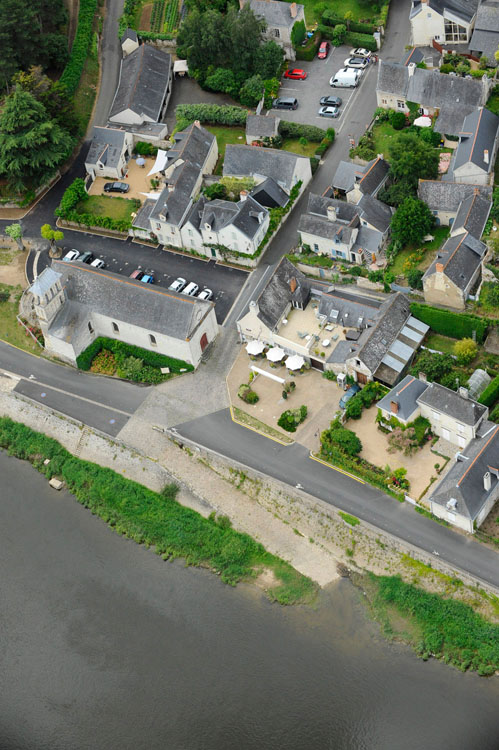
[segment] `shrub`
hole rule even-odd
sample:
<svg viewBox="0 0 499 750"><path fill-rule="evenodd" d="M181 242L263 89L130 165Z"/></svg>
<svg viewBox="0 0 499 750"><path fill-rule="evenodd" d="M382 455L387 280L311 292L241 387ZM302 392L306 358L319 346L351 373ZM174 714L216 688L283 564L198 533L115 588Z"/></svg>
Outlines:
<svg viewBox="0 0 499 750"><path fill-rule="evenodd" d="M458 363L463 365L468 364L476 357L478 349L476 342L470 338L463 338L454 344L454 354L456 355Z"/></svg>
<svg viewBox="0 0 499 750"><path fill-rule="evenodd" d="M259 398L256 392L252 390L248 384L242 384L238 390L238 397L244 401L249 404L254 404L258 402Z"/></svg>
<svg viewBox="0 0 499 750"><path fill-rule="evenodd" d="M405 430L401 428L395 428L390 434L388 438L389 447L388 448L388 452L393 453L396 451L403 451L404 455L409 455L417 449L418 443L414 428L408 426Z"/></svg>
<svg viewBox="0 0 499 750"><path fill-rule="evenodd" d="M334 46L340 46L343 44L347 31L346 24L337 24L334 29L331 35L331 41Z"/></svg>
<svg viewBox="0 0 499 750"><path fill-rule="evenodd" d="M303 137L312 142L321 142L326 136L326 131L316 126L308 125L303 125L298 123L282 120L281 119L279 126L279 131L283 138L296 139Z"/></svg>
<svg viewBox="0 0 499 750"><path fill-rule="evenodd" d="M138 141L134 147L134 151L137 155L148 156L156 156L158 148L154 146L151 143Z"/></svg>
<svg viewBox="0 0 499 750"><path fill-rule="evenodd" d="M316 30L305 46L300 46L296 48L296 60L302 60L309 61L313 60L316 54L322 38L322 36L319 30Z"/></svg>
<svg viewBox="0 0 499 750"><path fill-rule="evenodd" d="M116 359L113 353L107 349L102 349L93 359L90 369L92 372L111 375L115 374L117 368Z"/></svg>
<svg viewBox="0 0 499 750"><path fill-rule="evenodd" d="M61 218L66 218L68 214L72 211L77 204L87 199L88 195L85 189L85 181L81 178L77 178L65 190L58 208L55 211L55 215Z"/></svg>
<svg viewBox="0 0 499 750"><path fill-rule="evenodd" d="M389 114L389 122L392 127L396 130L400 130L406 126L407 122L406 117L403 112L391 110Z"/></svg>
<svg viewBox="0 0 499 750"><path fill-rule="evenodd" d="M428 325L437 333L447 336L457 338L472 338L475 331L477 343L482 343L485 337L489 323L488 319L464 313L457 313L428 306L421 303L411 303L411 312L415 317Z"/></svg>
<svg viewBox="0 0 499 750"><path fill-rule="evenodd" d="M347 419L360 419L362 412L363 408L363 404L359 394L354 395L347 403L345 411L345 415Z"/></svg>
<svg viewBox="0 0 499 750"><path fill-rule="evenodd" d="M373 52L377 52L377 43L372 34L355 33L351 31L346 34L344 39L344 43L352 46L353 47L362 47L369 50Z"/></svg>
<svg viewBox="0 0 499 750"><path fill-rule="evenodd" d="M118 368L121 369L126 358L131 356L142 360L144 365L140 381L155 383L168 379L168 374L162 375L159 368L168 367L171 373L178 373L182 370L193 371L194 367L186 362L132 345L117 340L104 337L97 337L77 358L76 362L78 368L85 371L89 370L95 357L102 349L106 349L114 354Z"/></svg>
<svg viewBox="0 0 499 750"><path fill-rule="evenodd" d="M79 0L78 24L76 34L72 47L70 56L68 61L61 76L60 81L65 87L69 95L72 96L78 87L92 37L92 29L94 16L97 8L97 0Z"/></svg>
<svg viewBox="0 0 499 750"><path fill-rule="evenodd" d="M422 372L425 373L429 381L439 381L445 375L454 369L455 362L451 355L435 353L428 351L423 351L418 357L414 366L411 370L411 374L416 377Z"/></svg>
<svg viewBox="0 0 499 750"><path fill-rule="evenodd" d="M498 374L485 389L482 393L478 400L482 404L489 407L493 406L499 398L499 376Z"/></svg>
<svg viewBox="0 0 499 750"><path fill-rule="evenodd" d="M307 415L307 407L303 405L297 409L292 409L284 411L279 418L278 425L283 429L289 432L295 432L298 425L304 421Z"/></svg>
<svg viewBox="0 0 499 750"><path fill-rule="evenodd" d="M244 126L249 113L246 109L231 105L219 105L213 104L202 103L198 104L179 104L176 109L176 118L191 123L198 120L202 123L206 123L226 125L233 125Z"/></svg>
<svg viewBox="0 0 499 750"><path fill-rule="evenodd" d="M409 426L413 428L416 441L417 441L418 445L422 445L423 444L431 426L429 420L422 416L418 416Z"/></svg>
<svg viewBox="0 0 499 750"><path fill-rule="evenodd" d="M346 24L346 18L338 15L333 10L328 8L323 13L321 19L323 23L332 27L335 27L339 24ZM375 25L364 23L356 22L352 20L348 21L350 32L359 32L365 35L373 34L378 29ZM354 45L357 46L365 46L363 45Z"/></svg>
<svg viewBox="0 0 499 750"><path fill-rule="evenodd" d="M356 456L362 451L362 444L356 433L341 426L329 430L327 437L331 444L335 445L345 453L350 456Z"/></svg>
<svg viewBox="0 0 499 750"><path fill-rule="evenodd" d="M407 274L407 280L409 285L412 289L423 290L423 282L422 280L423 276L423 272L417 269L411 269Z"/></svg>
<svg viewBox="0 0 499 750"><path fill-rule="evenodd" d="M356 517L347 513L340 511L338 513L339 515L345 522L354 527L360 524L360 520Z"/></svg>
<svg viewBox="0 0 499 750"><path fill-rule="evenodd" d="M225 186L219 182L218 182L204 188L204 191L203 191L207 198L212 199L225 199L227 196L227 190Z"/></svg>

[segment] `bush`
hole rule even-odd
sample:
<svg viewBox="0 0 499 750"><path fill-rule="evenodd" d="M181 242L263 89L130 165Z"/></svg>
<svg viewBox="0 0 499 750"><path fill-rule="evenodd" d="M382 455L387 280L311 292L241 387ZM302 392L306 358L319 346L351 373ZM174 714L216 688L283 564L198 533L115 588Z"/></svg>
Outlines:
<svg viewBox="0 0 499 750"><path fill-rule="evenodd" d="M418 445L422 445L425 441L427 435L430 430L431 426L429 420L422 416L418 416L410 425L414 430L415 437Z"/></svg>
<svg viewBox="0 0 499 750"><path fill-rule="evenodd" d="M307 415L307 407L303 405L300 408L287 410L280 415L278 422L278 426L289 432L295 432L298 425L304 421Z"/></svg>
<svg viewBox="0 0 499 750"><path fill-rule="evenodd" d="M327 438L331 443L341 449L346 455L355 456L361 452L362 448L362 444L356 433L341 426L329 430Z"/></svg>
<svg viewBox="0 0 499 750"><path fill-rule="evenodd" d="M330 9L326 9L323 13L321 21L325 24L331 27L335 27L339 24L347 24L345 18L334 13L334 11ZM371 24L352 21L349 21L349 27L351 32L358 32L365 35L372 35L377 30L377 26ZM357 46L365 46L363 45L354 45Z"/></svg>
<svg viewBox="0 0 499 750"><path fill-rule="evenodd" d="M176 109L176 115L177 121L182 120L191 123L197 120L202 123L244 126L249 113L246 109L231 105L219 105L213 104L201 103L199 104L179 104Z"/></svg>
<svg viewBox="0 0 499 750"><path fill-rule="evenodd" d="M116 371L117 367L116 359L113 353L107 349L102 349L94 358L91 365L90 370L95 373L114 375Z"/></svg>
<svg viewBox="0 0 499 750"><path fill-rule="evenodd" d="M321 42L322 36L320 32L316 30L305 46L298 46L296 49L296 60L302 60L309 61L313 60L316 54Z"/></svg>
<svg viewBox="0 0 499 750"><path fill-rule="evenodd" d="M373 52L377 52L377 46L376 41L372 35L365 34L361 33L354 33L351 31L345 35L344 43L352 46L353 47L362 47L369 50Z"/></svg>
<svg viewBox="0 0 499 750"><path fill-rule="evenodd" d="M347 419L360 419L362 414L363 404L359 394L356 394L347 402L345 410L345 415Z"/></svg>
<svg viewBox="0 0 499 750"><path fill-rule="evenodd" d="M342 24L337 24L334 28L331 37L331 41L334 46L340 46L343 44L347 30L346 25Z"/></svg>
<svg viewBox="0 0 499 750"><path fill-rule="evenodd" d="M490 407L494 405L499 399L499 376L498 374L485 389L482 393L478 400L478 402L486 406Z"/></svg>
<svg viewBox="0 0 499 750"><path fill-rule="evenodd" d="M388 452L393 453L396 451L402 451L407 456L416 450L418 446L418 442L416 436L414 428L410 427L404 429L401 427L397 427L388 435L388 443L389 445Z"/></svg>
<svg viewBox="0 0 499 750"><path fill-rule="evenodd" d="M250 385L246 384L242 384L238 390L238 397L244 401L249 404L254 404L259 401L259 397L256 392L251 389Z"/></svg>
<svg viewBox="0 0 499 750"><path fill-rule="evenodd" d="M308 125L302 125L298 123L282 120L281 119L279 126L279 132L283 138L296 139L303 137L312 142L321 142L326 136L326 131L319 127ZM332 128L328 130L333 130Z"/></svg>
<svg viewBox="0 0 499 750"><path fill-rule="evenodd" d="M97 0L79 0L78 24L76 34L72 47L70 56L68 61L61 76L60 81L64 86L71 97L74 94L79 84L84 65L86 60L92 36L93 19L97 8Z"/></svg>
<svg viewBox="0 0 499 750"><path fill-rule="evenodd" d="M464 338L454 344L454 354L456 355L458 363L465 365L470 363L477 356L478 347L475 341L470 338Z"/></svg>
<svg viewBox="0 0 499 750"><path fill-rule="evenodd" d="M55 211L55 215L61 218L66 218L67 216L78 203L87 199L88 195L85 189L85 181L81 178L77 178L65 190L58 208Z"/></svg>
<svg viewBox="0 0 499 750"><path fill-rule="evenodd" d="M204 188L203 193L204 191L205 196L211 200L214 199L225 199L227 196L227 190L225 186L219 182L217 182Z"/></svg>
<svg viewBox="0 0 499 750"><path fill-rule="evenodd" d="M400 130L404 128L407 123L406 115L403 112L391 110L389 114L389 122L392 127L396 130Z"/></svg>
<svg viewBox="0 0 499 750"><path fill-rule="evenodd" d="M411 370L411 374L417 378L420 372L426 373L428 381L439 381L443 376L451 372L454 368L455 364L454 360L450 354L445 354L433 353L429 351L423 351L418 357L415 365Z"/></svg>
<svg viewBox="0 0 499 750"><path fill-rule="evenodd" d="M412 314L418 319L430 326L435 332L445 336L457 338L472 338L475 331L477 343L482 343L485 337L489 323L488 319L464 313L456 313L431 307L420 303L411 303L410 309Z"/></svg>
<svg viewBox="0 0 499 750"><path fill-rule="evenodd" d="M417 269L411 269L407 274L407 280L409 285L412 289L423 290L423 272Z"/></svg>
<svg viewBox="0 0 499 750"><path fill-rule="evenodd" d="M134 151L137 155L146 156L156 156L158 151L157 147L153 146L151 143L138 141L134 147Z"/></svg>

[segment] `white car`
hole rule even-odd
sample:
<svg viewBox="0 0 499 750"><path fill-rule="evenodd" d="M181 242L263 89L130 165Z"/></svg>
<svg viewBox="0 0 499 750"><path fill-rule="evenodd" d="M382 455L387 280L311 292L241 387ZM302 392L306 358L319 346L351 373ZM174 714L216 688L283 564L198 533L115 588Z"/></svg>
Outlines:
<svg viewBox="0 0 499 750"><path fill-rule="evenodd" d="M207 300L207 301L212 299L213 295L213 291L208 288L204 288L198 295L198 299Z"/></svg>
<svg viewBox="0 0 499 750"><path fill-rule="evenodd" d="M359 57L349 57L344 62L345 67L347 67L364 70L369 64L369 60L367 58Z"/></svg>
<svg viewBox="0 0 499 750"><path fill-rule="evenodd" d="M93 260L90 265L95 268L101 269L105 267L105 264L103 260L98 258L94 260Z"/></svg>
<svg viewBox="0 0 499 750"><path fill-rule="evenodd" d="M350 50L350 53L349 53L351 57L363 57L368 58L370 57L372 53L368 50L364 48L357 48Z"/></svg>
<svg viewBox="0 0 499 750"><path fill-rule="evenodd" d="M63 258L64 261L73 261L79 258L80 254L77 250L73 249L66 254Z"/></svg>
<svg viewBox="0 0 499 750"><path fill-rule="evenodd" d="M167 288L170 290L177 292L181 292L187 283L185 279L179 277Z"/></svg>

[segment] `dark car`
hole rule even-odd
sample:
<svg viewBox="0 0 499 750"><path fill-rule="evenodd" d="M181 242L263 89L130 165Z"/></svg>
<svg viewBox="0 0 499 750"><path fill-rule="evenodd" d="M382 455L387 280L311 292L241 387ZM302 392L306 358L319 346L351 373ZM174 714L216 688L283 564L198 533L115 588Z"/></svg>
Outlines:
<svg viewBox="0 0 499 750"><path fill-rule="evenodd" d="M342 100L340 97L332 96L325 96L320 99L320 105L328 107L326 106L340 107L342 104Z"/></svg>
<svg viewBox="0 0 499 750"><path fill-rule="evenodd" d="M118 182L112 182L104 184L104 192L112 192L127 193L130 188L127 183L116 181Z"/></svg>
<svg viewBox="0 0 499 750"><path fill-rule="evenodd" d="M90 251L86 251L80 256L78 260L84 263L85 263L89 264L94 258L94 254Z"/></svg>
<svg viewBox="0 0 499 750"><path fill-rule="evenodd" d="M349 400L354 396L361 390L358 384L354 383L345 393L342 397L339 402L339 406L341 409L345 408Z"/></svg>
<svg viewBox="0 0 499 750"><path fill-rule="evenodd" d="M318 53L318 58L321 59L326 59L330 49L330 45L328 41L325 41L321 43Z"/></svg>
<svg viewBox="0 0 499 750"><path fill-rule="evenodd" d="M273 100L272 104L272 108L293 110L297 109L298 105L298 100L293 97L280 97L282 98L277 98Z"/></svg>

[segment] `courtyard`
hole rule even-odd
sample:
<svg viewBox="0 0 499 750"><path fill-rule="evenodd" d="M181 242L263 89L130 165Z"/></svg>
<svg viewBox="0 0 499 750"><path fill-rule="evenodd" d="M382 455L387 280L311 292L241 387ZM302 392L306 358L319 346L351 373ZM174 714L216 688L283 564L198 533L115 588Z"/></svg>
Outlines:
<svg viewBox="0 0 499 750"><path fill-rule="evenodd" d="M154 157L143 157L145 162L144 166L138 165L135 159L131 158L127 164L127 171L124 177L119 180L125 182L130 186L130 190L126 194L122 194L127 198L134 198L139 199L142 203L145 199L145 194L152 192L160 192L151 186L151 180L154 180L154 175L148 176L149 172L153 166L155 161ZM120 195L118 194L109 194L104 191L104 184L117 180L97 176L89 190L89 196L108 195Z"/></svg>

